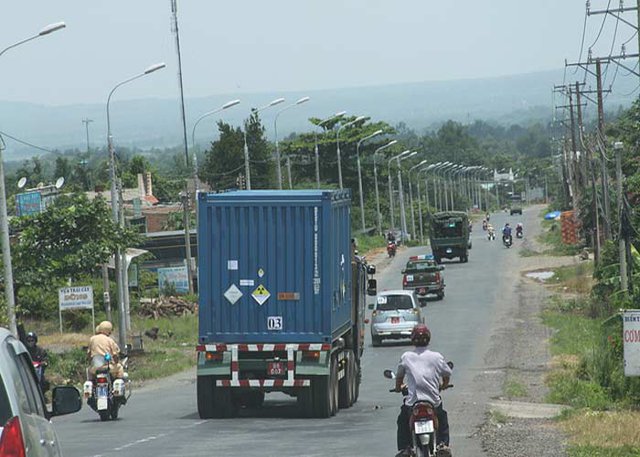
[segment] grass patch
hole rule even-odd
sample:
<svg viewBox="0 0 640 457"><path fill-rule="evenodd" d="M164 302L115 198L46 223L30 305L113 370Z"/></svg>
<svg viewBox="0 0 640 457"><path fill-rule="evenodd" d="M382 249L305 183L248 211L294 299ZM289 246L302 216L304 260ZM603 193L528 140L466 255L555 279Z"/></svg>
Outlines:
<svg viewBox="0 0 640 457"><path fill-rule="evenodd" d="M527 397L528 393L526 386L519 381L514 379L509 379L505 384L504 390L507 397L512 398L522 398Z"/></svg>
<svg viewBox="0 0 640 457"><path fill-rule="evenodd" d="M374 236L366 235L360 235L355 237L358 251L360 255L371 255L376 252L382 249L386 248L386 241L384 237L375 235Z"/></svg>
<svg viewBox="0 0 640 457"><path fill-rule="evenodd" d="M491 410L490 413L490 421L494 424L506 424L508 421L508 417L503 413L497 410Z"/></svg>
<svg viewBox="0 0 640 457"><path fill-rule="evenodd" d="M597 341L600 330L600 322L577 314L567 314L555 311L549 310L544 312L542 316L544 324L556 330L551 339L551 352L555 355L567 354L574 355L581 355L593 348Z"/></svg>
<svg viewBox="0 0 640 457"><path fill-rule="evenodd" d="M605 390L598 384L592 381L588 381L577 378L574 373L566 371L557 371L547 376L547 383L550 388L550 392L547 397L547 401L551 403L564 404L577 408L589 408L597 410L604 410L611 406L611 401Z"/></svg>
<svg viewBox="0 0 640 457"><path fill-rule="evenodd" d="M640 412L634 411L621 411L605 412L581 411L571 415L568 419L561 421L561 426L570 438L569 455L577 457L629 457L633 456L640 457L640 429L636 426L640 421Z"/></svg>
<svg viewBox="0 0 640 457"><path fill-rule="evenodd" d="M553 268L554 276L547 280L546 283L561 286L565 292L570 292L583 295L590 294L593 284L593 263L589 262L582 262L572 265Z"/></svg>
<svg viewBox="0 0 640 457"><path fill-rule="evenodd" d="M533 257L543 255L545 254L531 249L529 248L524 247L519 250L519 255L522 257Z"/></svg>

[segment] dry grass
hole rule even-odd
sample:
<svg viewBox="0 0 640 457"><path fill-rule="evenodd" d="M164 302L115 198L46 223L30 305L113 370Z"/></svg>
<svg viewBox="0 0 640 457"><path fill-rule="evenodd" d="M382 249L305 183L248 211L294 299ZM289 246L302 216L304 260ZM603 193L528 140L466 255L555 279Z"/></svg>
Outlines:
<svg viewBox="0 0 640 457"><path fill-rule="evenodd" d="M607 412L588 411L572 415L562 422L563 429L569 436L572 444L580 446L592 446L602 448L618 448L626 446L640 449L640 412L631 411Z"/></svg>
<svg viewBox="0 0 640 457"><path fill-rule="evenodd" d="M550 363L550 368L553 370L573 370L577 369L580 363L580 358L578 355L568 354L560 354L553 357Z"/></svg>
<svg viewBox="0 0 640 457"><path fill-rule="evenodd" d="M88 334L72 333L54 333L52 334L39 336L39 340L38 343L45 348L56 348L56 352L62 352L60 351L76 348L80 348L88 345L89 340L92 335Z"/></svg>

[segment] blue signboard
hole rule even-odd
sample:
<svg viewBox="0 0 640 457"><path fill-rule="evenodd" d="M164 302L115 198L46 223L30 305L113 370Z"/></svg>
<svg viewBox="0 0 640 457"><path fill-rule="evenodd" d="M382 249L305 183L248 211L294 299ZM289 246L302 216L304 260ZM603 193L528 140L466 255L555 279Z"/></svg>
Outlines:
<svg viewBox="0 0 640 457"><path fill-rule="evenodd" d="M16 195L16 210L17 216L28 216L38 214L41 212L42 206L42 200L40 192L24 192Z"/></svg>
<svg viewBox="0 0 640 457"><path fill-rule="evenodd" d="M188 280L188 275L186 266L179 267L159 268L157 269L158 279L158 285L161 292L162 292L166 284L173 283L177 293L189 293Z"/></svg>

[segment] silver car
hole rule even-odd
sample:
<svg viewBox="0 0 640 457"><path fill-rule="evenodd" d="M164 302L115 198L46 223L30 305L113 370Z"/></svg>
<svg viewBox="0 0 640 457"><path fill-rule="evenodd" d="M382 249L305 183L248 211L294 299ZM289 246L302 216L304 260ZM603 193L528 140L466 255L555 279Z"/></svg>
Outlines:
<svg viewBox="0 0 640 457"><path fill-rule="evenodd" d="M373 346L379 346L383 339L396 339L409 338L414 327L416 324L423 322L419 305L412 290L391 290L382 292L377 295L375 304L369 304L369 309L373 310L371 321L371 333Z"/></svg>
<svg viewBox="0 0 640 457"><path fill-rule="evenodd" d="M37 382L31 359L25 346L6 329L0 327L0 456L9 455L23 455L27 457L58 457L62 455L57 437L49 418L78 411L82 404L79 391L73 386L55 387L52 392L52 412L47 411L42 393Z"/></svg>

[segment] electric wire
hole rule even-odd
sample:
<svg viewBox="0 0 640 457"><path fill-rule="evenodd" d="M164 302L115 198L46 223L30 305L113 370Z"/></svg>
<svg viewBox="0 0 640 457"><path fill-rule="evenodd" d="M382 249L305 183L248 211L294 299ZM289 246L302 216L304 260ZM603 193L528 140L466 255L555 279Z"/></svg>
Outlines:
<svg viewBox="0 0 640 457"><path fill-rule="evenodd" d="M36 145L24 140L22 140L7 133L2 131L0 131L0 135L6 136L8 138L18 143L37 149L46 152L52 153L56 153L56 151L52 150Z"/></svg>
<svg viewBox="0 0 640 457"><path fill-rule="evenodd" d="M581 43L579 55L577 62L581 62L584 49L585 38L586 36L586 31L588 16L586 10L585 10L583 27ZM577 65L576 67L572 74L576 74L578 72L579 68ZM566 66L565 68L565 76L566 74ZM564 85L564 81L563 79L563 83Z"/></svg>

